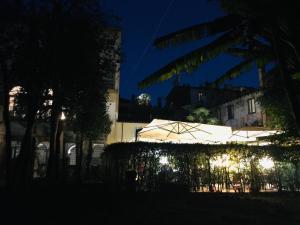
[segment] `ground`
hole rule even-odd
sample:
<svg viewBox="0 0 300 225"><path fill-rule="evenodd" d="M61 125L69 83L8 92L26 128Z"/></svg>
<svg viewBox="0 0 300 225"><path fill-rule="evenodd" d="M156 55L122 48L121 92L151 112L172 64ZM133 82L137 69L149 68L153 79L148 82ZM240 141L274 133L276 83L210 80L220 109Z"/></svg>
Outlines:
<svg viewBox="0 0 300 225"><path fill-rule="evenodd" d="M300 194L285 193L281 194L275 193L263 193L255 195L246 194L198 193L114 193L102 190L96 186L79 186L69 185L61 187L33 188L29 191L20 193L9 193L1 190L1 219L0 224L7 225L29 224L36 225L99 225L103 224L108 225L131 225L135 224L142 225L166 225L170 224L175 225L183 224L191 225L195 224L230 225L300 225Z"/></svg>

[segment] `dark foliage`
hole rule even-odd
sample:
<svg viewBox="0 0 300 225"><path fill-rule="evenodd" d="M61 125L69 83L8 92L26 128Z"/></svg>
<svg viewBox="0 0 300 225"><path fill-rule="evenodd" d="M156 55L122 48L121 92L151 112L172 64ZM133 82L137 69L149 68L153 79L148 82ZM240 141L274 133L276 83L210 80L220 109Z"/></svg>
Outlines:
<svg viewBox="0 0 300 225"><path fill-rule="evenodd" d="M261 146L229 145L213 145L191 144L147 143L139 142L141 143L126 143L114 144L107 147L104 154L106 177L113 188L121 189L126 186L126 171L137 171L137 190L152 191L160 191L165 185L186 186L189 191L202 191L209 190L212 185L217 187L219 191L232 189L238 182L241 192L247 189L251 191L258 191L264 189L266 184L271 184L280 191L285 190L299 190L299 163L300 159L299 146L281 147L283 146ZM271 170L266 170L259 165L260 160L265 157L271 157L274 161L274 168ZM217 163L223 162L228 160L227 164L217 165ZM234 165L238 165L236 169L230 168Z"/></svg>

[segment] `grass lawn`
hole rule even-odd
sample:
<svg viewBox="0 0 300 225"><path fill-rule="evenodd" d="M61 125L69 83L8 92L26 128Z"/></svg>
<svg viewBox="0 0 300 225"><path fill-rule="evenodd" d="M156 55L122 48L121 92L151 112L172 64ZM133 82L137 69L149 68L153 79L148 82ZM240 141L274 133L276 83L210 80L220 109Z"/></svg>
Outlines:
<svg viewBox="0 0 300 225"><path fill-rule="evenodd" d="M159 224L164 225L175 225L179 224L188 225L196 224L227 225L259 225L263 224L276 225L300 225L300 194L296 194L286 193L282 194L274 193L262 193L254 195L247 194L197 193L115 193L101 191L96 187L83 187L67 186L65 187L59 187L42 189L38 188L32 190L28 192L18 193L7 193L1 190L1 209L0 213L1 217L0 224L3 225L27 224L40 225L92 225L96 224L119 225L131 225L135 224L140 225L146 224L151 225Z"/></svg>

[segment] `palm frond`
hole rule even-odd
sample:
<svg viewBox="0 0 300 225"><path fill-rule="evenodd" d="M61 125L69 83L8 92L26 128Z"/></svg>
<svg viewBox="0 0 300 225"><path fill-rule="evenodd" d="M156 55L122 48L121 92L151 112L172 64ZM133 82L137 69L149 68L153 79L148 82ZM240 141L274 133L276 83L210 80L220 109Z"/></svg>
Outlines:
<svg viewBox="0 0 300 225"><path fill-rule="evenodd" d="M225 32L235 27L241 23L242 19L240 16L234 15L229 15L216 19L211 22L204 23L189 27L169 34L161 37L157 39L154 41L154 45L159 48L164 48L168 47L172 45L177 45L182 43L201 39L208 36L211 36Z"/></svg>
<svg viewBox="0 0 300 225"><path fill-rule="evenodd" d="M217 86L224 83L225 81L234 79L240 75L253 69L254 64L255 64L259 67L263 67L272 62L274 57L273 55L266 54L264 55L255 55L238 64L229 70L224 74L220 76L217 80L213 82L212 86Z"/></svg>
<svg viewBox="0 0 300 225"><path fill-rule="evenodd" d="M260 43L257 45L253 46L250 48L229 48L227 51L227 53L233 56L237 57L241 57L245 59L250 59L248 58L256 57L260 55L267 55L271 56L272 54L274 55L272 48L267 45L264 45Z"/></svg>
<svg viewBox="0 0 300 225"><path fill-rule="evenodd" d="M225 52L233 56L237 57L241 57L247 59L247 58L251 58L258 53L255 52L255 51L247 49L237 48L230 48Z"/></svg>
<svg viewBox="0 0 300 225"><path fill-rule="evenodd" d="M226 81L231 80L237 77L241 74L249 71L252 69L255 62L255 58L250 58L240 63L229 70L224 74L218 78L218 79L213 82L213 85L216 86L223 84Z"/></svg>
<svg viewBox="0 0 300 225"><path fill-rule="evenodd" d="M143 88L162 81L169 79L174 75L179 74L183 72L187 72L190 73L197 69L201 64L206 62L226 51L230 47L241 42L243 39L238 35L236 30L234 30L226 33L221 36L209 44L199 48L171 62L167 65L161 68L161 69L147 77L139 83L139 87Z"/></svg>

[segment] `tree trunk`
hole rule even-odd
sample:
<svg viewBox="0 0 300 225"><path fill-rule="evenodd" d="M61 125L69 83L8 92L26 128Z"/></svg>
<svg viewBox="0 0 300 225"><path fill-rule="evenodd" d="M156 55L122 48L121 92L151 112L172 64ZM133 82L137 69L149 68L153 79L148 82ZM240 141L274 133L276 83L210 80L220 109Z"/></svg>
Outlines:
<svg viewBox="0 0 300 225"><path fill-rule="evenodd" d="M78 183L82 182L81 181L82 162L83 156L83 138L81 134L77 134L76 149L76 178Z"/></svg>
<svg viewBox="0 0 300 225"><path fill-rule="evenodd" d="M56 142L54 157L54 171L54 176L56 179L60 178L61 158L61 139L62 129L62 125L60 120L58 120L58 128L55 140Z"/></svg>
<svg viewBox="0 0 300 225"><path fill-rule="evenodd" d="M264 89L264 81L265 77L264 79L265 75L265 67L263 66L258 68L259 82L259 89L262 90Z"/></svg>
<svg viewBox="0 0 300 225"><path fill-rule="evenodd" d="M210 191L212 183L211 172L210 157L211 156L207 157L208 172L208 185Z"/></svg>
<svg viewBox="0 0 300 225"><path fill-rule="evenodd" d="M57 144L57 139L59 122L59 118L60 112L57 100L54 96L54 98L52 108L50 123L50 139L49 156L47 170L46 176L49 181L54 181L56 178L56 171L55 171L57 167L57 154L56 150ZM55 94L54 92L53 97Z"/></svg>
<svg viewBox="0 0 300 225"><path fill-rule="evenodd" d="M9 91L8 72L6 63L2 62L1 63L0 65L2 73L3 91L3 118L5 129L5 151L3 160L1 159L0 163L7 161L6 162L5 168L6 174L5 173L6 178L6 183L8 188L12 187L11 186L11 177L12 179L11 168L12 151L11 142L11 128L10 124L9 105ZM3 167L2 172L4 169Z"/></svg>
<svg viewBox="0 0 300 225"><path fill-rule="evenodd" d="M62 138L63 138L62 145L62 166L61 164L62 172L62 176L61 176L63 184L65 181L67 176L66 172L67 168L68 158L65 156L67 155L66 150L65 144L66 146L66 144L64 136L64 132L63 131ZM63 128L64 130L64 127Z"/></svg>
<svg viewBox="0 0 300 225"><path fill-rule="evenodd" d="M258 164L257 160L251 160L250 165L250 180L251 184L250 182L251 187L250 192L256 193L260 191L261 185L260 177L258 173L258 170L256 165Z"/></svg>
<svg viewBox="0 0 300 225"><path fill-rule="evenodd" d="M16 181L15 185L23 185L26 187L29 185L32 179L34 162L34 154L33 150L35 149L33 145L33 138L32 134L33 132L33 128L35 121L37 111L33 105L29 105L29 111L26 117L27 117L27 124L25 133L22 142L19 156L18 156L16 168L16 176L15 174Z"/></svg>
<svg viewBox="0 0 300 225"><path fill-rule="evenodd" d="M93 148L93 144L91 139L89 139L88 148L88 150L86 162L86 179L90 179L90 166L92 158Z"/></svg>

